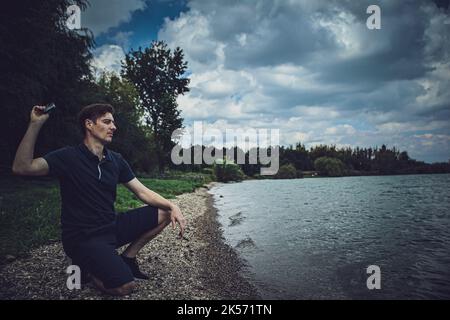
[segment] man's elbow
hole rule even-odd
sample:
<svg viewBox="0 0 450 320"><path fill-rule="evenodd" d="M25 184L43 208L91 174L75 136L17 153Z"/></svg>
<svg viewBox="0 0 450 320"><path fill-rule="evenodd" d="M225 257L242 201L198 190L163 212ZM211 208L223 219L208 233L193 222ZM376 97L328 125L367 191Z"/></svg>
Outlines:
<svg viewBox="0 0 450 320"><path fill-rule="evenodd" d="M25 170L22 168L16 165L13 165L12 170L13 174L16 175L26 175L26 170Z"/></svg>
<svg viewBox="0 0 450 320"><path fill-rule="evenodd" d="M23 164L21 164L13 163L12 170L13 174L18 175L26 176L27 175L31 175L32 173L31 166L27 166Z"/></svg>

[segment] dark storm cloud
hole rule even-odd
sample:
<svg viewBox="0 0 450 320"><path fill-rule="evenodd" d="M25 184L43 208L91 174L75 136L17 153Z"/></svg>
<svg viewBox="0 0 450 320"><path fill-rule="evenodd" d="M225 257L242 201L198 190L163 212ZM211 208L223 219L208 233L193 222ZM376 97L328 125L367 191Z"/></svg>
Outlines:
<svg viewBox="0 0 450 320"><path fill-rule="evenodd" d="M309 0L240 1L190 0L187 6L191 9L173 20L167 20L159 34L160 39L168 41L171 46L182 46L192 72L192 91L182 102L186 118L225 119L243 126L251 119L257 124L270 124L284 130L286 139L293 143L297 139L313 143L321 142L368 145L397 142L401 148L411 149L414 156L425 158L427 154L440 154L450 151L448 116L450 112L450 21L447 4L442 1L388 0L383 1ZM369 30L366 25L368 5L377 4L381 9L381 30ZM426 146L422 149L415 144Z"/></svg>

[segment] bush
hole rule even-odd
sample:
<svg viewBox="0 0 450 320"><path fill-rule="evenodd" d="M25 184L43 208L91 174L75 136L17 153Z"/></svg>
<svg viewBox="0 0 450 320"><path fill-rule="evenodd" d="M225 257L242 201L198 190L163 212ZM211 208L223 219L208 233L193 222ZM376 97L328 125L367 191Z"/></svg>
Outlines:
<svg viewBox="0 0 450 320"><path fill-rule="evenodd" d="M245 175L244 174L239 166L233 162L221 161L220 162L219 160L214 162L213 168L217 181L223 182L234 181L241 181L243 180Z"/></svg>
<svg viewBox="0 0 450 320"><path fill-rule="evenodd" d="M210 174L210 175L214 174L213 168L203 168L201 171L201 173L206 174Z"/></svg>
<svg viewBox="0 0 450 320"><path fill-rule="evenodd" d="M334 177L343 176L345 173L345 166L341 160L335 158L325 157L320 157L314 161L314 165L315 169L319 172L320 175L325 176Z"/></svg>
<svg viewBox="0 0 450 320"><path fill-rule="evenodd" d="M280 167L276 175L275 176L276 179L293 179L297 178L297 171L295 167L291 164L285 164Z"/></svg>

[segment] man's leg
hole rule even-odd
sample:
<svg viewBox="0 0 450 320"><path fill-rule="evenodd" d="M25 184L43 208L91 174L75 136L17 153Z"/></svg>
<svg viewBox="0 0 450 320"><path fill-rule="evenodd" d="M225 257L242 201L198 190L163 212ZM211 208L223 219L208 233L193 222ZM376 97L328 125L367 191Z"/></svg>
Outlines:
<svg viewBox="0 0 450 320"><path fill-rule="evenodd" d="M171 220L170 219L170 213L162 209L158 209L158 224L154 229L149 230L142 234L135 240L130 244L122 254L124 256L130 258L135 258L138 252L150 241L163 230L166 226L170 224Z"/></svg>
<svg viewBox="0 0 450 320"><path fill-rule="evenodd" d="M109 234L104 234L92 237L79 243L73 250L74 259L80 263L83 267L83 272L89 272L94 283L104 293L123 296L131 293L135 286L133 274L121 257L116 253L116 237L114 233Z"/></svg>

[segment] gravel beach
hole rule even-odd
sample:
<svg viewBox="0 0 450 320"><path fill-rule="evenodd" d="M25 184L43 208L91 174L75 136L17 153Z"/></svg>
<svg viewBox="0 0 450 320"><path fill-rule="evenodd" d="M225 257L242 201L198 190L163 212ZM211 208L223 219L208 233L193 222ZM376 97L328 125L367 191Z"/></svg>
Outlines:
<svg viewBox="0 0 450 320"><path fill-rule="evenodd" d="M217 213L213 205L213 199L208 190L212 183L191 193L179 195L172 201L179 206L188 221L188 224L183 241L177 237L178 232L170 226L143 248L138 256L141 269L150 276L150 280L137 282L137 289L127 297L114 297L102 294L90 283L77 290L69 290L66 285L67 276L66 271L69 262L65 255L60 242L51 244L32 250L26 258L19 259L1 267L0 274L0 299L87 299L91 300L106 299L119 299L138 300L145 299L158 300L199 299L211 300L234 299L259 299L257 292L242 275L245 271L245 265L239 258L235 251L223 242L222 234L217 219Z"/></svg>

